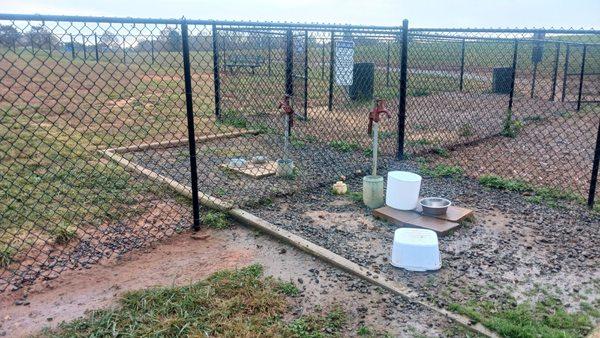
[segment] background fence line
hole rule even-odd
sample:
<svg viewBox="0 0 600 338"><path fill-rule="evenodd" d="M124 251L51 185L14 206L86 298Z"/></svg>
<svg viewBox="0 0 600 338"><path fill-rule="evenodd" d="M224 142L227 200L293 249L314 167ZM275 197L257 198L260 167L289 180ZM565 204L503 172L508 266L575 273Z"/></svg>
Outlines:
<svg viewBox="0 0 600 338"><path fill-rule="evenodd" d="M370 167L370 139L366 132L367 115L375 96L384 99L393 116L381 123L380 146L382 165L394 164L397 159L415 162L422 171L446 176L464 175L493 186L526 193L532 202L581 203L594 204L600 155L600 31L549 29L465 29L409 28L407 19L398 27L169 19L110 18L0 14L0 185L0 290L18 288L39 278L50 279L65 268L86 267L113 254L123 253L188 228L199 229L202 221L220 217L210 212L200 212L198 192L235 204L267 203L272 197L331 183L343 176L361 175ZM193 191L191 208L168 189L153 183L98 155L98 150L118 149L124 161L142 167ZM353 44L352 74L344 74L338 60L339 45ZM286 179L272 175L272 161L286 158L294 161L294 171ZM295 116L293 124L285 124L278 107L284 93L291 94ZM236 168L236 163L259 169L254 178ZM341 82L344 75L352 78L352 86Z"/></svg>

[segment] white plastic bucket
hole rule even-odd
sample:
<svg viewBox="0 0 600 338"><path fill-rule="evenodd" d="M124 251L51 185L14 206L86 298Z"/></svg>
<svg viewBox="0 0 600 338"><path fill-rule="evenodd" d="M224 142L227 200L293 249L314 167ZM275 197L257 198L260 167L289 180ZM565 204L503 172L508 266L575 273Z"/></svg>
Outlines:
<svg viewBox="0 0 600 338"><path fill-rule="evenodd" d="M400 171L390 171L387 176L386 205L392 208L402 210L412 210L416 208L418 202L422 177L418 175L410 172Z"/></svg>
<svg viewBox="0 0 600 338"><path fill-rule="evenodd" d="M437 270L441 268L441 259L437 235L434 231L426 229L400 228L395 231L392 249L391 262L393 266L405 269L411 271L426 271Z"/></svg>

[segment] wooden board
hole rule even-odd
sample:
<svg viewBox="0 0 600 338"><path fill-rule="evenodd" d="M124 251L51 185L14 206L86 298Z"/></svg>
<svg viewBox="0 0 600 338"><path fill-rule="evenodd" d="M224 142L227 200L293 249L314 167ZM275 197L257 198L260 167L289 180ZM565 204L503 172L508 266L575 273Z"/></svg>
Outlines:
<svg viewBox="0 0 600 338"><path fill-rule="evenodd" d="M456 229L459 225L459 223L423 215L415 211L406 211L394 209L385 205L384 207L373 210L373 215L378 218L383 219L393 224L405 227L413 227L429 229L434 231L441 236L445 235Z"/></svg>
<svg viewBox="0 0 600 338"><path fill-rule="evenodd" d="M249 176L253 178L261 178L273 175L276 173L277 165L275 161L268 161L268 162L261 164L248 163L243 166L233 166L229 164L221 164L220 167L224 169L229 170L243 174Z"/></svg>
<svg viewBox="0 0 600 338"><path fill-rule="evenodd" d="M422 208L419 204L415 210L415 211L425 216L437 218L454 222L459 222L473 215L473 210L465 208L455 206L451 205L447 210L446 214L442 215L434 216L430 215L426 215L422 213Z"/></svg>

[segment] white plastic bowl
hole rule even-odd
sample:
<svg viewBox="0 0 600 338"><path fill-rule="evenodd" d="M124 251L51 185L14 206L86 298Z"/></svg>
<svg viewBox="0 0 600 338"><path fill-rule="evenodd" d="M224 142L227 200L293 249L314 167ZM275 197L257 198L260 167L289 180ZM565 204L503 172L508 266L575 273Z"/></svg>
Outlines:
<svg viewBox="0 0 600 338"><path fill-rule="evenodd" d="M386 205L392 208L402 210L414 210L417 206L422 178L421 176L410 172L400 171L390 171L387 176Z"/></svg>
<svg viewBox="0 0 600 338"><path fill-rule="evenodd" d="M400 228L395 231L392 249L391 262L393 266L405 269L411 271L426 271L437 270L441 268L441 259L437 235L434 231L426 229L404 228Z"/></svg>

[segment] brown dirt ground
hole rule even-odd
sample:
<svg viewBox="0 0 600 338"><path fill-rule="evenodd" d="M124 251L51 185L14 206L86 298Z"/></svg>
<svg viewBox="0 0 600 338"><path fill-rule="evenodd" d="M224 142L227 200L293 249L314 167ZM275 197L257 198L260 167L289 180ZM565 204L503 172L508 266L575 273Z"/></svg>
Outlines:
<svg viewBox="0 0 600 338"><path fill-rule="evenodd" d="M335 269L298 250L243 227L236 226L232 229L223 231L203 230L210 237L204 240L193 239L188 232L175 236L158 245L128 254L119 259L113 259L91 268L66 272L53 281L39 282L26 289L16 292L0 294L0 305L2 309L0 331L11 337L23 336L34 333L47 326L54 327L61 321L68 321L84 315L89 310L114 306L118 296L126 291L158 286L184 285L199 280L218 270L237 268L260 262L265 268L265 273L286 280L292 280L302 291L301 296L293 300L291 305L293 313L300 314L313 311L317 305L325 309L341 304L349 316L349 325L344 335L354 335L359 327L364 324L380 332L386 331L397 335L424 334L428 336L451 335L454 328L445 318L430 311L420 308ZM28 305L15 306L15 300L28 300Z"/></svg>

